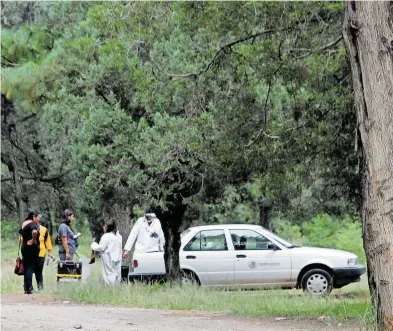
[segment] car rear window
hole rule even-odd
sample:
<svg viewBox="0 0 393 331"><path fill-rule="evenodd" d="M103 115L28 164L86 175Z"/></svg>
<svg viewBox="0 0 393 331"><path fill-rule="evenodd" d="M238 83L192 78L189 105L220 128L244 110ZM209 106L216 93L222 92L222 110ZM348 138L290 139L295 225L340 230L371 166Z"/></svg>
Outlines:
<svg viewBox="0 0 393 331"><path fill-rule="evenodd" d="M224 230L205 230L197 233L187 244L184 248L184 251L217 251L228 250L227 243L225 236Z"/></svg>

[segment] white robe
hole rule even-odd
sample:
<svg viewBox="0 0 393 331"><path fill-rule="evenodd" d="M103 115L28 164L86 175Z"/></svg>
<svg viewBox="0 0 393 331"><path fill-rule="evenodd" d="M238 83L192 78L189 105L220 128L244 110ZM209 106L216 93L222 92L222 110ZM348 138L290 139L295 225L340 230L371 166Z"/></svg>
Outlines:
<svg viewBox="0 0 393 331"><path fill-rule="evenodd" d="M139 218L136 222L132 229L125 245L124 250L130 251L136 239L135 252L143 252L143 253L159 251L163 251L165 242L164 234L163 233L160 222L154 213L150 213L153 220L149 226L144 216Z"/></svg>
<svg viewBox="0 0 393 331"><path fill-rule="evenodd" d="M91 245L92 250L99 252L101 256L102 276L106 284L114 285L112 284L119 284L121 280L122 249L122 237L117 231L116 235L112 232L106 233L101 237L100 243L93 242Z"/></svg>

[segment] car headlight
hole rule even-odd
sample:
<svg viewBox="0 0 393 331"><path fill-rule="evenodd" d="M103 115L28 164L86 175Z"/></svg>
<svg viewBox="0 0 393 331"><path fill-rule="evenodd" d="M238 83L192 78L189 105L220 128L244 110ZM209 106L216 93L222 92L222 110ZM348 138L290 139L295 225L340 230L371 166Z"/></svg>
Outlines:
<svg viewBox="0 0 393 331"><path fill-rule="evenodd" d="M354 266L359 264L359 259L357 258L349 258L347 264L350 266Z"/></svg>

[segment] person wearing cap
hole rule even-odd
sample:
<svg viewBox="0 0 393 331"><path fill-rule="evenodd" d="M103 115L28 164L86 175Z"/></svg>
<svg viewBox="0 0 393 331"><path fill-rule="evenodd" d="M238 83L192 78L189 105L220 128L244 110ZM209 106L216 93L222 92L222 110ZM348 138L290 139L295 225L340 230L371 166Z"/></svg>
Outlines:
<svg viewBox="0 0 393 331"><path fill-rule="evenodd" d="M124 248L123 259L127 258L132 247L136 241L135 247L135 251L144 253L148 252L163 251L164 249L165 240L160 221L159 220L154 213L149 212L149 210L145 210L145 215L137 220L130 233Z"/></svg>
<svg viewBox="0 0 393 331"><path fill-rule="evenodd" d="M28 214L19 230L21 245L21 252L25 269L24 278L24 294L33 294L34 290L32 281L33 273L35 272L38 262L38 254L39 250L38 243L38 230L37 223L39 212L34 210L30 210Z"/></svg>
<svg viewBox="0 0 393 331"><path fill-rule="evenodd" d="M37 284L38 290L43 290L43 269L45 261L46 251L48 251L48 255L53 261L52 249L52 245L51 238L46 227L41 224L42 218L42 214L39 214L37 218L34 219L34 221L37 225L39 234L38 237L39 249L37 266L35 270L35 276Z"/></svg>

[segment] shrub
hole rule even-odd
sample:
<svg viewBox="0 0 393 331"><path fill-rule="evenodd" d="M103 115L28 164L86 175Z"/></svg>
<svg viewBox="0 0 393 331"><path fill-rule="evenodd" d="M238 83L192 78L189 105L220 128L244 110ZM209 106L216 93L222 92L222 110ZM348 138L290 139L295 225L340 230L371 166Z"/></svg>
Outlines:
<svg viewBox="0 0 393 331"><path fill-rule="evenodd" d="M326 214L322 214L324 215L319 215L313 218L309 221L302 224L302 232L305 238L304 244L306 245L320 247L331 247L336 243L332 240L335 234L341 227L340 221L331 217Z"/></svg>
<svg viewBox="0 0 393 331"><path fill-rule="evenodd" d="M363 248L363 244L361 224L359 220L348 217L341 219L334 218L325 214L323 215L319 215L313 218L308 222L303 223L302 228L302 232L305 245L340 249L352 252L358 256L361 263L365 263L365 253Z"/></svg>
<svg viewBox="0 0 393 331"><path fill-rule="evenodd" d="M2 219L1 222L1 236L2 240L7 239L17 239L18 233L18 232L20 225L18 221L14 220L6 220Z"/></svg>
<svg viewBox="0 0 393 331"><path fill-rule="evenodd" d="M292 225L288 220L277 218L273 220L274 227L274 231L280 236L290 242L294 244L301 245L303 244L303 240L300 226L296 225Z"/></svg>
<svg viewBox="0 0 393 331"><path fill-rule="evenodd" d="M358 255L359 259L362 264L366 263L365 251L364 251L362 235L362 230L361 223L356 221L351 221L343 221L344 226L340 229L339 229L335 235L335 239L336 245L335 243L336 248L352 252Z"/></svg>
<svg viewBox="0 0 393 331"><path fill-rule="evenodd" d="M343 219L334 218L326 214L319 215L304 223L300 226L291 224L288 220L278 218L273 221L275 232L280 236L292 243L308 246L321 247L339 249L351 252L358 255L360 262L364 264L366 261L363 244L361 224L359 220L346 217Z"/></svg>

